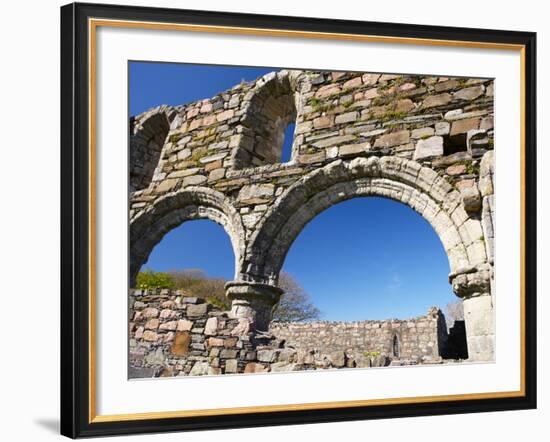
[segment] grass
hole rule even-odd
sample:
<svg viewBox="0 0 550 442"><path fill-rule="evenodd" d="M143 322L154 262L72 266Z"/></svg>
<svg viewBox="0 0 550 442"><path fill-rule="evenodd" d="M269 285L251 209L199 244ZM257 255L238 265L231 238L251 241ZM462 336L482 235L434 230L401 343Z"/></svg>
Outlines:
<svg viewBox="0 0 550 442"><path fill-rule="evenodd" d="M387 122L393 120L398 120L403 118L408 114L407 112L389 111L383 115L378 119L382 122Z"/></svg>

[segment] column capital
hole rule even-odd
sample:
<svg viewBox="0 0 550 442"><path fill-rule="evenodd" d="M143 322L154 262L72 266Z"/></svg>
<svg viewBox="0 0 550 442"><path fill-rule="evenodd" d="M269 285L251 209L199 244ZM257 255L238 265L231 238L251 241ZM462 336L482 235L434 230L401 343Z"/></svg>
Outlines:
<svg viewBox="0 0 550 442"><path fill-rule="evenodd" d="M489 264L480 266L464 268L450 274L449 277L449 281L451 284L456 295L462 298L473 297L491 293L490 292L492 268Z"/></svg>
<svg viewBox="0 0 550 442"><path fill-rule="evenodd" d="M244 281L230 281L225 284L226 296L232 301L231 316L238 318L247 318L251 320L257 330L267 331L271 319L273 310L284 291L278 287L272 285L254 282Z"/></svg>

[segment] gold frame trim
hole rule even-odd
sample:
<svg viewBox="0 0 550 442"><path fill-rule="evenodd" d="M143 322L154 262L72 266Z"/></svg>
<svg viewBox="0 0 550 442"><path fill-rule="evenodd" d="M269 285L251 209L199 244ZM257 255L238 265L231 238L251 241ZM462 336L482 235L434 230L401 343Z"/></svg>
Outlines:
<svg viewBox="0 0 550 442"><path fill-rule="evenodd" d="M525 317L525 139L526 123L525 119L526 95L525 62L526 45L498 43L382 36L254 28L133 21L89 18L88 22L89 48L89 79L89 193L89 290L89 423L97 423L192 417L305 410L315 410L383 405L408 404L449 401L472 400L523 397L526 391L525 366L525 340L526 336ZM343 401L224 408L103 415L96 415L96 286L95 282L96 266L96 195L95 191L96 185L96 31L99 26L108 27L245 35L318 39L378 43L454 47L520 51L520 57L520 182L520 207L521 211L520 242L520 390L514 391L395 398Z"/></svg>

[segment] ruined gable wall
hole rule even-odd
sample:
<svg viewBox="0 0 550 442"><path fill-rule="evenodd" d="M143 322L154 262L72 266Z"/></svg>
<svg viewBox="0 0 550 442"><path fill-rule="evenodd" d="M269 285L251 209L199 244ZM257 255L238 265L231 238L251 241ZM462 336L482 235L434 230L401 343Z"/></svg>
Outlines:
<svg viewBox="0 0 550 442"><path fill-rule="evenodd" d="M439 330L444 323L441 311L436 308L431 308L427 315L404 320L394 319L345 322L339 321L326 321L307 323L272 323L269 330L280 339L285 339L286 344L301 349L314 349L319 352L329 354L334 351L344 351L358 359L366 353L379 353L394 358L408 359L415 361L437 360L440 356L446 333L446 328ZM398 357L394 356L393 344L394 336L398 338Z"/></svg>

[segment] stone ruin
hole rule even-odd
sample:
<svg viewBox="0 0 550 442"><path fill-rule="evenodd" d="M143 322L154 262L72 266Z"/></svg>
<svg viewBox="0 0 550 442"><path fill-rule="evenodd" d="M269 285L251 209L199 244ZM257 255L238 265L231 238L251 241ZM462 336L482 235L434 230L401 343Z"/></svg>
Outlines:
<svg viewBox="0 0 550 442"><path fill-rule="evenodd" d="M271 323L268 332L258 332L246 318L236 318L199 298L187 296L180 291L167 290L134 290L130 297L130 330L129 377L133 378L297 371L323 369L359 368L442 363L444 358L466 359L465 334L448 333L444 316L438 308L432 306L425 316L403 320L392 319L380 321L289 323Z"/></svg>
<svg viewBox="0 0 550 442"><path fill-rule="evenodd" d="M237 86L214 97L178 107L160 106L130 119L130 287L134 287L136 275L154 247L167 232L188 220L209 219L221 224L230 237L235 255L235 277L225 287L233 308L218 318L225 330L233 325L251 330L250 348L261 344L270 326L271 312L283 291L276 285L288 248L306 224L322 211L335 204L354 197L381 196L406 204L424 217L436 231L449 259L449 281L455 294L463 300L468 361L494 361L494 185L493 80L367 73L283 70ZM291 161L280 163L285 128L295 121ZM140 327L130 332L133 340Z"/></svg>

